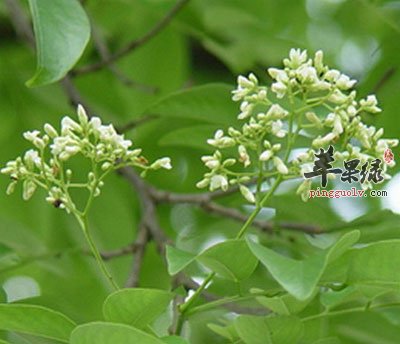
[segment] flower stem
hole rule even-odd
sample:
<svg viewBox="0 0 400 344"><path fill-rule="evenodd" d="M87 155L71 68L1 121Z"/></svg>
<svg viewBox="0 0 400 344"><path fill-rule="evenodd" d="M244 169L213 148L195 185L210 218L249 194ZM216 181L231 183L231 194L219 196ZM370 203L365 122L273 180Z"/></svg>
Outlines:
<svg viewBox="0 0 400 344"><path fill-rule="evenodd" d="M178 320L176 331L179 335L182 329L186 314L192 305L198 298L203 291L212 280L216 274L213 270L206 278L203 282L191 297L184 303L179 307L180 313ZM279 175L271 187L268 192L257 205L251 214L238 233L235 238L237 240L242 239L248 229L267 201L277 188L282 181L282 177L283 176Z"/></svg>
<svg viewBox="0 0 400 344"><path fill-rule="evenodd" d="M103 260L99 251L92 238L89 230L87 218L86 216L82 216L76 215L76 217L81 227L86 240L99 267L102 272L112 286L115 290L119 290L120 289L118 285L117 285L112 276L108 270Z"/></svg>

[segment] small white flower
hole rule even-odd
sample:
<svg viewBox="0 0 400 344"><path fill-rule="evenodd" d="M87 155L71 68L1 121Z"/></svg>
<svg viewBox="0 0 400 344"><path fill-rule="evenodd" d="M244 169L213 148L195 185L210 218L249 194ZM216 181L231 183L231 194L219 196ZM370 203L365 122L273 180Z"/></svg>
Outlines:
<svg viewBox="0 0 400 344"><path fill-rule="evenodd" d="M284 163L281 158L280 158L276 156L273 158L273 162L275 166L276 167L278 172L285 175L289 173L287 166Z"/></svg>
<svg viewBox="0 0 400 344"><path fill-rule="evenodd" d="M285 118L288 114L288 111L283 108L278 104L273 104L271 106L266 114L267 117L274 120L275 119L281 119Z"/></svg>
<svg viewBox="0 0 400 344"><path fill-rule="evenodd" d="M273 156L273 152L270 150L266 150L264 151L263 151L259 157L259 160L263 161L267 161Z"/></svg>
<svg viewBox="0 0 400 344"><path fill-rule="evenodd" d="M77 112L80 124L83 126L87 125L88 121L88 117L86 112L84 108L80 103L77 108Z"/></svg>
<svg viewBox="0 0 400 344"><path fill-rule="evenodd" d="M198 188L203 188L207 187L210 183L210 179L206 178L202 180L197 183L196 186Z"/></svg>
<svg viewBox="0 0 400 344"><path fill-rule="evenodd" d="M70 131L73 131L80 132L82 128L81 127L78 123L73 120L68 116L66 116L62 118L61 125L61 131L62 135L68 135Z"/></svg>
<svg viewBox="0 0 400 344"><path fill-rule="evenodd" d="M24 200L28 200L32 197L34 193L37 188L37 185L33 181L28 179L23 182L23 198Z"/></svg>
<svg viewBox="0 0 400 344"><path fill-rule="evenodd" d="M340 76L341 74L338 70L332 69L331 69L327 71L324 76L325 79L331 82L335 82Z"/></svg>
<svg viewBox="0 0 400 344"><path fill-rule="evenodd" d="M295 69L297 68L307 60L307 52L306 50L302 51L299 49L294 49L292 48L289 53L289 59L284 59L283 61L285 66L290 68Z"/></svg>
<svg viewBox="0 0 400 344"><path fill-rule="evenodd" d="M278 121L273 121L271 125L271 133L279 138L283 138L286 134L286 131L282 129L283 126L283 122L280 120L276 120Z"/></svg>
<svg viewBox="0 0 400 344"><path fill-rule="evenodd" d="M272 84L271 89L276 95L279 98L283 98L287 91L287 86L284 84L280 82L276 82Z"/></svg>
<svg viewBox="0 0 400 344"><path fill-rule="evenodd" d="M337 135L341 135L339 134L343 133L343 129L342 122L340 116L335 116L335 119L333 125L333 134Z"/></svg>
<svg viewBox="0 0 400 344"><path fill-rule="evenodd" d="M243 163L245 167L249 166L251 164L250 157L247 151L246 147L242 146L244 145L239 145L238 149L239 157L239 161Z"/></svg>
<svg viewBox="0 0 400 344"><path fill-rule="evenodd" d="M341 74L339 78L336 81L336 85L339 89L343 90L347 90L351 88L355 85L356 81L357 80L351 80L347 75L343 74Z"/></svg>
<svg viewBox="0 0 400 344"><path fill-rule="evenodd" d="M151 168L156 169L162 168L167 169L172 169L171 160L169 157L164 157L155 161L151 166Z"/></svg>
<svg viewBox="0 0 400 344"><path fill-rule="evenodd" d="M268 72L273 79L284 84L288 82L289 80L289 78L286 72L283 70L275 68L270 68L269 67Z"/></svg>
<svg viewBox="0 0 400 344"><path fill-rule="evenodd" d="M226 177L222 175L215 175L211 177L210 186L210 191L213 191L219 188L220 188L224 191L226 191L228 188L228 181Z"/></svg>
<svg viewBox="0 0 400 344"><path fill-rule="evenodd" d="M303 65L298 69L297 74L298 78L304 83L309 83L311 84L319 81L318 79L317 72L315 68L311 66L307 66Z"/></svg>
<svg viewBox="0 0 400 344"><path fill-rule="evenodd" d="M90 125L92 129L96 130L95 131L99 130L99 129L102 125L101 119L98 117L91 117L91 118L89 122Z"/></svg>
<svg viewBox="0 0 400 344"><path fill-rule="evenodd" d="M318 72L320 72L322 71L324 66L323 63L323 52L320 50L315 53L314 61L314 65Z"/></svg>
<svg viewBox="0 0 400 344"><path fill-rule="evenodd" d="M58 136L58 134L56 130L53 126L48 123L47 122L44 126L44 130L49 137L53 139Z"/></svg>
<svg viewBox="0 0 400 344"><path fill-rule="evenodd" d="M362 109L371 113L378 113L382 111L377 105L378 103L375 95L370 95L365 99L360 100L360 105Z"/></svg>
<svg viewBox="0 0 400 344"><path fill-rule="evenodd" d="M40 167L41 167L41 158L40 158L38 153L36 150L30 149L25 153L24 158L25 163L31 168L33 168L33 166Z"/></svg>

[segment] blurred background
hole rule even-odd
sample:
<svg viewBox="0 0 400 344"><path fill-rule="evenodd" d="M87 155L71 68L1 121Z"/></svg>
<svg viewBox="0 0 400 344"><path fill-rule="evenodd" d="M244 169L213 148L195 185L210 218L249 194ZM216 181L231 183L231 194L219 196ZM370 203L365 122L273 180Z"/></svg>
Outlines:
<svg viewBox="0 0 400 344"><path fill-rule="evenodd" d="M383 110L380 115L364 119L368 123L385 129L385 137L400 138L399 101L400 77L400 1L368 0L250 0L190 0L165 28L150 40L116 62L117 71L106 68L87 73L79 73L79 68L99 60L99 44L113 51L142 36L158 23L177 2L169 0L88 0L82 2L91 20L93 36L71 79L78 96L91 111L120 128L129 127L125 134L151 159L171 155L175 169L170 171L151 174L146 180L155 187L176 192L200 192L194 187L205 171L199 157L211 151L205 141L218 128L225 128L236 121L237 105L230 101L229 91L235 88L237 75L253 72L264 82L269 82L265 69L279 65L292 47L306 49L311 54L320 49L324 51L326 63L358 80L359 97L375 93ZM101 319L101 303L109 291L91 258L79 253L85 245L79 228L72 218L44 202L45 194L39 191L30 202L22 201L20 188L10 198L4 194L8 181L3 175L0 179L0 281L8 301L23 300L61 310L79 322ZM24 131L39 128L47 121L57 127L61 117L75 112L67 86L59 83L36 88L27 88L24 83L35 73L36 56L14 29L7 2L0 2L0 165L26 151L29 145L21 136ZM356 200L338 200L316 199L304 204L294 192L297 184L284 185L262 214L261 218L308 223L325 228L351 227L355 222L363 229L361 242L398 237L398 216L383 209L400 212L400 177L398 164L392 171L393 179L384 185L390 195L386 198L368 198ZM141 214L137 194L122 176L114 175L108 179L102 197L96 200L90 220L95 239L103 251L117 249L135 241ZM157 207L158 219L167 236L187 250L197 252L211 243L233 236L241 225L233 220L209 214L198 207L186 204L162 204ZM147 244L139 285L146 287L169 288L171 280L154 243ZM284 231L267 240L282 250L297 252L303 241L299 238L303 233ZM132 256L123 256L109 262L112 272L123 285L131 269ZM194 330L199 344L216 337L204 329L209 316L196 319ZM239 197L231 196L222 201L225 205L241 209L245 213L249 211ZM226 292L222 281L214 287L221 293ZM197 98L184 95L194 87ZM400 162L400 150L396 148L393 156ZM14 343L26 343L17 336ZM21 7L29 14L24 0Z"/></svg>

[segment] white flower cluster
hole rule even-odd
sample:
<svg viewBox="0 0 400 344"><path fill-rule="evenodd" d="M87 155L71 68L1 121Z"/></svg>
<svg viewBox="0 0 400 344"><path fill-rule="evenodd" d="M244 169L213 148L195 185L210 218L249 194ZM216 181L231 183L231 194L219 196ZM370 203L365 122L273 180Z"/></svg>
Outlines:
<svg viewBox="0 0 400 344"><path fill-rule="evenodd" d="M19 181L23 182L23 198L26 200L30 199L39 185L48 191L47 201L57 207L65 209L69 212L74 210L74 205L68 194L68 189L72 187L79 187L86 188L96 196L100 193L100 189L103 185L102 178L111 171L124 166L134 166L140 168L145 172L149 170L156 170L162 168L171 169L170 159L165 157L157 160L150 165L141 154L141 149L130 149L132 142L116 131L112 124L104 125L99 117L93 117L89 119L83 107L79 105L77 110L78 122L67 116L62 119L60 133L51 125L47 123L43 126L44 134L37 130L25 132L22 136L34 145L35 149L28 150L23 156L9 162L0 172L11 176L12 181L7 190L8 194L12 193ZM92 169L88 174L87 182L82 183L72 183L72 171L65 168L66 162L78 153L92 162ZM49 154L50 158L45 160Z"/></svg>
<svg viewBox="0 0 400 344"><path fill-rule="evenodd" d="M257 77L252 73L248 77L238 76L238 88L233 91L233 100L241 102L238 120L246 120L240 130L230 127L225 135L222 129L217 130L213 138L208 140L209 144L217 148L216 152L210 156L205 156L201 159L210 170L196 186L207 187L211 190L219 188L226 190L231 183L241 185L253 178L279 174L287 178L293 178L301 176L312 167L315 158L313 149L326 148L330 145L336 146L335 159L342 160L359 159L363 162L382 157L385 150L398 144L398 140L382 139L383 130L364 124L361 117L363 113L375 114L381 112L374 94L358 101L356 91L352 89L356 82L346 75L335 69L331 69L323 63L323 51L318 51L313 58L308 58L307 52L292 48L288 57L283 60L284 69L272 68L267 70L273 81L271 87L260 86ZM293 157L290 153L293 148L304 148L304 144L300 146L296 141L300 136L303 142L309 142L306 152ZM299 189L303 195L310 185L310 181L306 179ZM241 191L247 200L255 199L246 191ZM226 160L220 152L224 149L230 153ZM231 155L236 148L236 156Z"/></svg>

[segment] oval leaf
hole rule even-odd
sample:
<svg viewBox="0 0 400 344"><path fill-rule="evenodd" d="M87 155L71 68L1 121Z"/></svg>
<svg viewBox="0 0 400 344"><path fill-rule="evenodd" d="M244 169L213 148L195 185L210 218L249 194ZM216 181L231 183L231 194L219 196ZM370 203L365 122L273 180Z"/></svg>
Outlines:
<svg viewBox="0 0 400 344"><path fill-rule="evenodd" d="M134 288L136 289L126 289L118 291L110 295L105 301L103 307L104 318L109 321L127 324L139 328L143 328L155 320L158 316L164 312L173 298L173 294L163 290Z"/></svg>
<svg viewBox="0 0 400 344"><path fill-rule="evenodd" d="M37 67L35 75L27 82L27 86L38 86L48 84L59 80L64 77L67 73L75 64L81 56L90 36L90 24L86 14L78 0L29 0L33 21L37 50Z"/></svg>
<svg viewBox="0 0 400 344"><path fill-rule="evenodd" d="M227 241L214 245L206 250L197 257L198 261L223 277L236 281L242 280L248 278L253 272L258 264L257 260L249 249L244 240L227 240Z"/></svg>
<svg viewBox="0 0 400 344"><path fill-rule="evenodd" d="M76 324L63 314L44 307L32 305L14 304L0 304L0 329L3 330L19 332L57 340L68 343L70 335Z"/></svg>
<svg viewBox="0 0 400 344"><path fill-rule="evenodd" d="M79 326L71 333L70 344L108 344L113 343L117 344L121 343L126 344L165 344L163 341L133 327L122 324L99 322L93 322L95 323L90 323Z"/></svg>
<svg viewBox="0 0 400 344"><path fill-rule="evenodd" d="M166 256L168 264L168 271L170 275L174 275L181 271L182 270L195 260L196 256L190 253L176 248L168 245L166 248Z"/></svg>
<svg viewBox="0 0 400 344"><path fill-rule="evenodd" d="M328 264L344 253L351 246L358 241L360 235L359 231L355 230L344 235L330 248L324 252L310 256L303 260L295 260L279 254L272 250L261 245L248 240L248 245L253 253L270 272L271 274L282 287L299 300L306 300L311 297L315 288Z"/></svg>
<svg viewBox="0 0 400 344"><path fill-rule="evenodd" d="M232 120L234 120L238 111L238 105L231 101L231 96L232 86L224 84L208 84L177 92L164 98L149 108L145 113L152 114L162 117L169 117L194 119L209 123L226 124L232 124Z"/></svg>

